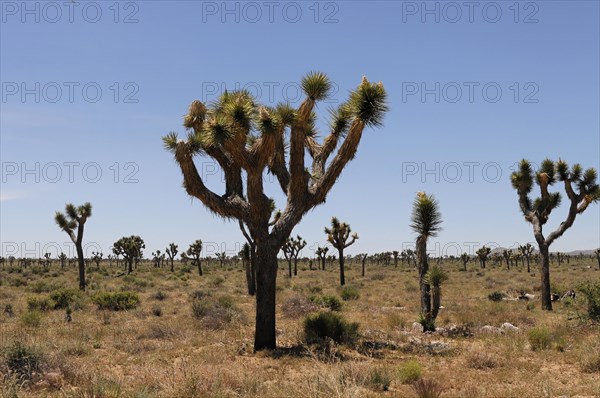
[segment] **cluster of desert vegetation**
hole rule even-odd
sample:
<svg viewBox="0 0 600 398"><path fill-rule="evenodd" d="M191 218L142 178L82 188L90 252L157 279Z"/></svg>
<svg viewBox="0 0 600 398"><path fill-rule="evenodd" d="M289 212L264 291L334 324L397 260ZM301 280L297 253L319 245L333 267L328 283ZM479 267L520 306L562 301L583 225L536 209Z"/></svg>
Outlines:
<svg viewBox="0 0 600 398"><path fill-rule="evenodd" d="M306 97L297 109L286 103L271 107L258 104L247 91L226 92L213 105L194 100L184 118L185 139L172 132L163 138L165 149L172 153L182 175L185 192L205 205L212 213L237 223L236 233L247 242L235 257L222 252L212 259L204 257L202 239L169 243L144 258L145 242L139 235L124 236L115 241L108 256L94 252L89 259L83 254L84 230L93 226L92 203L68 204L53 219L74 243L78 257L44 255L44 259L0 259L2 395L76 397L345 397L380 396L454 397L592 396L600 394L600 281L600 249L574 256L549 250L600 197L596 170L545 159L537 171L524 158L506 186L516 191L515 205L532 228L535 244L527 243L515 249L494 250L484 245L473 254L435 258L427 250L428 240L442 232L443 206L432 193L418 192L413 202L410 226L415 235L415 249L349 256L346 250L360 238L347 220L324 220L322 243L311 257L301 256L307 240L292 231L308 211L323 203L347 164L355 157L364 132L381 125L388 110L385 86L363 79L339 107L330 111L329 134L319 140L317 103L327 98L333 85L325 73L311 72L300 82ZM215 193L205 185L193 160L206 155L220 164L225 176L224 194ZM567 216L553 232L543 228L564 197L555 187L562 187L568 208ZM286 200L279 210L276 201L265 194L264 174L273 174Z"/></svg>

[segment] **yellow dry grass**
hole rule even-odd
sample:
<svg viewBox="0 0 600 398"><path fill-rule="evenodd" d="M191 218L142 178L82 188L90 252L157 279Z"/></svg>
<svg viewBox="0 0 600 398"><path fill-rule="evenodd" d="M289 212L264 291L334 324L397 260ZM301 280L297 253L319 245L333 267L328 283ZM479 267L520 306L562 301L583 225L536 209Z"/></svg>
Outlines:
<svg viewBox="0 0 600 398"><path fill-rule="evenodd" d="M467 272L461 272L459 263L445 263L451 279L443 286L442 309L437 321L438 326L467 326L475 334L471 337L425 336L412 329L418 313L417 273L405 266L396 268L368 265L366 278L360 277L360 264L349 264L346 283L359 289L360 299L344 302L341 312L346 319L360 324L361 339L356 347L333 347L329 356L320 355L318 349L302 346L302 316L285 317L280 308L289 298L316 294L339 295L337 269L311 271L302 263L298 276L290 280L282 262L278 279L278 345L285 348L274 353L252 353L254 301L245 291L245 275L240 265L206 267L205 276L175 270L175 274L144 264L130 277L112 277L119 271L102 264L103 271L89 270L89 290L72 313L73 321L67 324L64 310L43 311L38 327L23 320L29 297L49 295L35 291L76 286L76 270L53 268L46 272L0 270L0 349L3 353L17 340L38 351L42 357L42 371L28 384L9 376L3 356L0 360L3 384L0 393L7 397L296 397L415 397L410 386L400 382L397 369L412 358L422 366L422 378L434 380L444 387L443 397L519 397L600 396L600 329L582 318L585 308L582 296L569 305L557 303L553 312L541 312L539 304L516 301L491 302L486 296L491 292L523 289L538 295L539 274L518 268L509 270L492 266L484 270L471 266ZM230 323L217 330L192 316L191 295L198 290L211 294L213 298L228 296L238 310ZM600 274L590 258L552 267L553 286L569 289L583 281L597 279ZM100 291L136 291L142 301L137 309L123 312L98 311L88 297ZM529 346L527 330L543 326L549 328L554 340L549 349L533 351ZM478 330L483 325L499 326L507 321L520 328L520 333L484 334ZM448 343L450 348L436 355L423 346L433 341ZM383 391L376 376L382 374L390 378L387 391ZM159 290L167 296L162 300L155 298ZM7 304L12 306L12 317L4 310ZM17 279L28 284L19 287Z"/></svg>

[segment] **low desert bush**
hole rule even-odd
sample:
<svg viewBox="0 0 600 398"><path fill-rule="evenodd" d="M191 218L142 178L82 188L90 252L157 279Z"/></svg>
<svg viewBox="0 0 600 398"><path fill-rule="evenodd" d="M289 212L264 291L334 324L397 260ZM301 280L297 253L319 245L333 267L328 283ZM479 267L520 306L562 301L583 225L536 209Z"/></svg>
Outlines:
<svg viewBox="0 0 600 398"><path fill-rule="evenodd" d="M409 384L413 383L417 381L421 378L422 372L422 368L420 364L415 360L409 360L400 366L398 370L398 378L402 384Z"/></svg>
<svg viewBox="0 0 600 398"><path fill-rule="evenodd" d="M351 286L344 286L341 290L340 297L341 295L342 300L347 301L352 300L356 300L360 297L360 293L358 289L358 288Z"/></svg>
<svg viewBox="0 0 600 398"><path fill-rule="evenodd" d="M122 311L135 309L138 305L140 301L139 297L136 293L130 292L102 292L92 296L92 301L97 305L98 309L103 310Z"/></svg>
<svg viewBox="0 0 600 398"><path fill-rule="evenodd" d="M340 311L342 308L342 303L339 298L335 296L325 295L314 295L309 297L310 302L311 301L316 305L323 308L327 308L333 311Z"/></svg>
<svg viewBox="0 0 600 398"><path fill-rule="evenodd" d="M327 338L329 338L338 343L343 343L350 344L356 341L359 335L358 330L359 326L358 323L347 323L341 315L331 312L321 312L319 313L310 315L304 319L304 335L306 343L317 343Z"/></svg>

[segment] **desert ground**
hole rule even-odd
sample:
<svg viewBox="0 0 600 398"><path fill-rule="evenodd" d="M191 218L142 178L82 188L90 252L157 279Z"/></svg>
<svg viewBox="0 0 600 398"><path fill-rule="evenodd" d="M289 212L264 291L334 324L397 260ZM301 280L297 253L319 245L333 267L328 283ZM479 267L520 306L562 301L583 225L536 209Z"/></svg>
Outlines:
<svg viewBox="0 0 600 398"><path fill-rule="evenodd" d="M204 276L199 276L195 268L176 262L173 274L168 267L157 268L149 261L142 262L131 275L118 276L123 270L102 262L99 268L89 264L86 293L77 292L77 267L7 266L0 271L0 326L2 397L390 397L417 397L413 384L417 380L432 381L441 397L600 397L600 327L589 320L584 295L554 303L554 312L541 311L539 300L539 274L535 265L529 274L521 264L508 270L504 265L490 264L483 270L473 259L465 273L459 260L441 263L450 278L442 287L442 306L437 322L438 332L423 334L415 324L419 311L418 274L412 265L384 266L367 262L364 278L358 262L346 264L346 290L340 289L337 263L324 270L310 270L306 262L300 262L297 276L288 278L286 261L281 261L277 289L277 350L252 353L255 302L247 293L245 275L241 263L204 264ZM322 296L336 296L341 304L339 311L346 321L359 323L359 338L348 345L327 341L317 344L305 344L303 321L314 311L329 311ZM595 258L586 257L552 265L552 285L555 292L563 292L600 276ZM93 298L104 292L130 292L140 300L134 309L119 311L100 309ZM51 294L71 289L70 310L52 308ZM501 292L508 297L520 290L536 295L535 300L489 300L490 293ZM499 328L507 321L519 330Z"/></svg>

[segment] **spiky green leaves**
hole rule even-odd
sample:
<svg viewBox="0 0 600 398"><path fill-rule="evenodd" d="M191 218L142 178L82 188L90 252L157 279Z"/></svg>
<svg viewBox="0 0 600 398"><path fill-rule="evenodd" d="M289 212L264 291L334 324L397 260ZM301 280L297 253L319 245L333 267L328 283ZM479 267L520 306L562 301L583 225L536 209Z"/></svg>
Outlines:
<svg viewBox="0 0 600 398"><path fill-rule="evenodd" d="M551 185L556 181L555 174L555 165L553 161L549 159L545 159L542 163L539 171L536 175L536 182L540 185L544 184Z"/></svg>
<svg viewBox="0 0 600 398"><path fill-rule="evenodd" d="M425 275L425 283L429 285L434 288L439 288L442 284L448 280L448 275L446 271L442 268L434 264Z"/></svg>
<svg viewBox="0 0 600 398"><path fill-rule="evenodd" d="M523 158L519 164L519 170L512 173L511 178L512 187L525 193L529 193L531 191L533 183L533 171L530 162L524 159Z"/></svg>
<svg viewBox="0 0 600 398"><path fill-rule="evenodd" d="M190 244L190 245L186 252L188 256L196 257L200 257L203 245L203 243L201 240L197 240Z"/></svg>
<svg viewBox="0 0 600 398"><path fill-rule="evenodd" d="M233 133L228 119L225 115L221 114L217 114L210 120L204 125L202 138L201 141L204 144L208 146L219 146L224 144L226 140L227 140L233 136Z"/></svg>
<svg viewBox="0 0 600 398"><path fill-rule="evenodd" d="M382 125L384 116L389 109L387 102L387 94L381 82L377 83L371 83L363 76L363 81L357 89L352 92L347 104L348 110L354 117L362 122L367 126L378 127Z"/></svg>
<svg viewBox="0 0 600 398"><path fill-rule="evenodd" d="M330 130L334 136L344 135L350 126L351 122L350 119L352 114L348 105L345 102L338 107L329 109L330 117Z"/></svg>
<svg viewBox="0 0 600 398"><path fill-rule="evenodd" d="M434 237L441 229L442 217L439 208L439 204L433 195L428 195L423 192L419 192L413 204L410 227L415 232L421 236L430 237Z"/></svg>
<svg viewBox="0 0 600 398"><path fill-rule="evenodd" d="M308 73L301 81L301 86L307 97L313 101L317 101L322 100L327 98L331 89L332 85L327 75L321 72L313 72Z"/></svg>

